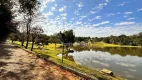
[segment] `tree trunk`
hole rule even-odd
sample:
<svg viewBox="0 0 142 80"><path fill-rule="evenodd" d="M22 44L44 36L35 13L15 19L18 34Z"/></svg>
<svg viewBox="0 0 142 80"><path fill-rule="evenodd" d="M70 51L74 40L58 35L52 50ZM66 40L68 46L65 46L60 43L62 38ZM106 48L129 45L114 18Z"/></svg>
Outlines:
<svg viewBox="0 0 142 80"><path fill-rule="evenodd" d="M63 60L64 48L64 44L63 42L63 46L62 55L62 62L63 64Z"/></svg>
<svg viewBox="0 0 142 80"><path fill-rule="evenodd" d="M28 22L27 25L27 39L26 46L26 50L28 47L29 40L30 34L30 27L31 21L31 17L30 17Z"/></svg>
<svg viewBox="0 0 142 80"><path fill-rule="evenodd" d="M35 38L33 34L32 35L32 44L31 51L33 51L34 42Z"/></svg>
<svg viewBox="0 0 142 80"><path fill-rule="evenodd" d="M29 23L28 22L27 27L27 37L26 46L26 50L28 48L29 38L29 25L28 27Z"/></svg>
<svg viewBox="0 0 142 80"><path fill-rule="evenodd" d="M12 39L12 43L13 45L13 41Z"/></svg>
<svg viewBox="0 0 142 80"><path fill-rule="evenodd" d="M32 44L31 51L33 51L34 41L32 41Z"/></svg>
<svg viewBox="0 0 142 80"><path fill-rule="evenodd" d="M56 42L55 44L55 51L56 49Z"/></svg>
<svg viewBox="0 0 142 80"><path fill-rule="evenodd" d="M31 51L33 51L34 41L32 41L32 44Z"/></svg>
<svg viewBox="0 0 142 80"><path fill-rule="evenodd" d="M24 45L24 41L22 41L21 44L22 48Z"/></svg>

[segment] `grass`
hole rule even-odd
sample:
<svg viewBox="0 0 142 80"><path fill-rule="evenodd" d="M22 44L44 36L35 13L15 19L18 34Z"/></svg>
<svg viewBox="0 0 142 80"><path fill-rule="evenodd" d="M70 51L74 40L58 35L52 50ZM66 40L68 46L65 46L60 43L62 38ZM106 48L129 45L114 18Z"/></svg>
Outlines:
<svg viewBox="0 0 142 80"><path fill-rule="evenodd" d="M93 78L97 77L99 80L125 80L121 78L116 76L116 77L109 76L100 72L96 69L87 68L77 64L76 63L66 59L65 58L63 64L61 58L56 55L60 54L62 51L61 47L60 49L61 45L62 44L58 44L57 43L56 48L55 50L55 45L53 44L48 44L50 45L45 45L43 49L42 50L38 49L38 47L39 46L35 45L33 51L34 52L37 54L39 54L43 56L49 60L58 64L59 65L60 65L73 69L73 70L78 72L79 73L87 74L88 75L92 77ZM102 43L103 42L95 44L93 45L100 46L103 44L103 46L116 46L114 45L110 45ZM20 46L21 44L20 42L16 41L15 44L16 45ZM29 45L28 49L30 50L31 44L30 42ZM24 42L24 46L26 45Z"/></svg>
<svg viewBox="0 0 142 80"><path fill-rule="evenodd" d="M93 46L98 47L142 47L142 46L136 46L124 45L113 44L109 44L104 42L95 42L93 45Z"/></svg>

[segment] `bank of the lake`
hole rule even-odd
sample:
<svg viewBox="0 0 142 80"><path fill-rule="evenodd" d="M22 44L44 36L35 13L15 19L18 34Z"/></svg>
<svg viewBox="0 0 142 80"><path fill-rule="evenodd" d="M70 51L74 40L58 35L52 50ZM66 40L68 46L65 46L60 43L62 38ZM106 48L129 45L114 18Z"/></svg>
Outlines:
<svg viewBox="0 0 142 80"><path fill-rule="evenodd" d="M119 78L116 74L115 77L106 75L106 74L100 72L99 70L95 69L88 68L77 64L76 63L71 61L67 59L64 59L64 60L63 64L61 58L56 55L60 54L62 52L61 45L62 44L58 44L57 43L56 48L55 50L55 45L53 44L48 44L50 45L46 45L42 48L44 49L40 49L42 50L38 49L38 46L35 45L34 48L33 52L35 52L35 53L40 55L44 57L50 61L51 61L59 65L67 67L77 72L82 74L87 75L95 79L96 78L100 80L124 80L124 79L120 77ZM21 43L19 42L15 42L15 46L16 45L20 46ZM29 47L28 47L30 51L30 49L31 43L29 43Z"/></svg>

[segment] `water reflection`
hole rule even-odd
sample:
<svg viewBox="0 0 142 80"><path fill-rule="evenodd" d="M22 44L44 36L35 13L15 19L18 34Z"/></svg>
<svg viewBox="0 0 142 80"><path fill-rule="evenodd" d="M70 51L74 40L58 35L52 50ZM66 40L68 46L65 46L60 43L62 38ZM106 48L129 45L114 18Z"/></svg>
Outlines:
<svg viewBox="0 0 142 80"><path fill-rule="evenodd" d="M77 63L78 64L88 67L102 69L102 68L106 68L112 70L116 75L120 75L121 76L129 79L130 80L138 80L142 79L141 72L142 74L142 48L133 48L117 47L103 47L105 48L93 47L84 46L82 47L77 46L73 48L76 51L73 53L66 53L64 56L64 58L71 60Z"/></svg>
<svg viewBox="0 0 142 80"><path fill-rule="evenodd" d="M70 54L66 52L63 56L63 58L70 60L74 62L74 59L72 55L68 55Z"/></svg>
<svg viewBox="0 0 142 80"><path fill-rule="evenodd" d="M108 52L112 54L113 55L114 54L118 54L122 56L130 55L133 56L137 56L142 57L142 48L132 47L101 47L103 48L97 47L83 46L76 46L75 45L74 50L78 52L84 51L88 51L92 50L93 51L97 51Z"/></svg>

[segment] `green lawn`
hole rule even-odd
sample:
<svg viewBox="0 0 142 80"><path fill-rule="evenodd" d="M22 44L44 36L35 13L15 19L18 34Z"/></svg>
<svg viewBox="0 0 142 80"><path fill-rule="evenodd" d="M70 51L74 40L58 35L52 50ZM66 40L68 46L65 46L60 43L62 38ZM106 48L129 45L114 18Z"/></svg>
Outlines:
<svg viewBox="0 0 142 80"><path fill-rule="evenodd" d="M142 47L142 46L136 46L124 45L111 44L110 44L102 42L96 42L92 45L96 47Z"/></svg>
<svg viewBox="0 0 142 80"><path fill-rule="evenodd" d="M53 44L48 44L50 45L45 45L43 49L42 50L38 49L37 45L34 46L33 52L36 52L34 53L39 54L45 57L46 58L48 58L48 60L52 61L58 64L72 69L80 73L86 74L92 77L94 77L94 76L98 78L98 79L105 80L125 80L121 78L116 76L117 77L112 77L99 72L98 70L84 67L77 64L69 60L65 59L64 58L64 63L62 63L61 58L56 55L60 54L62 52L61 45L62 44L57 44L56 48L55 50L55 45ZM17 41L13 44L20 46L21 43ZM99 46L101 44L104 44L105 46L107 45L103 43L99 43L99 44L93 44ZM28 49L30 50L31 44L30 42L29 45Z"/></svg>

